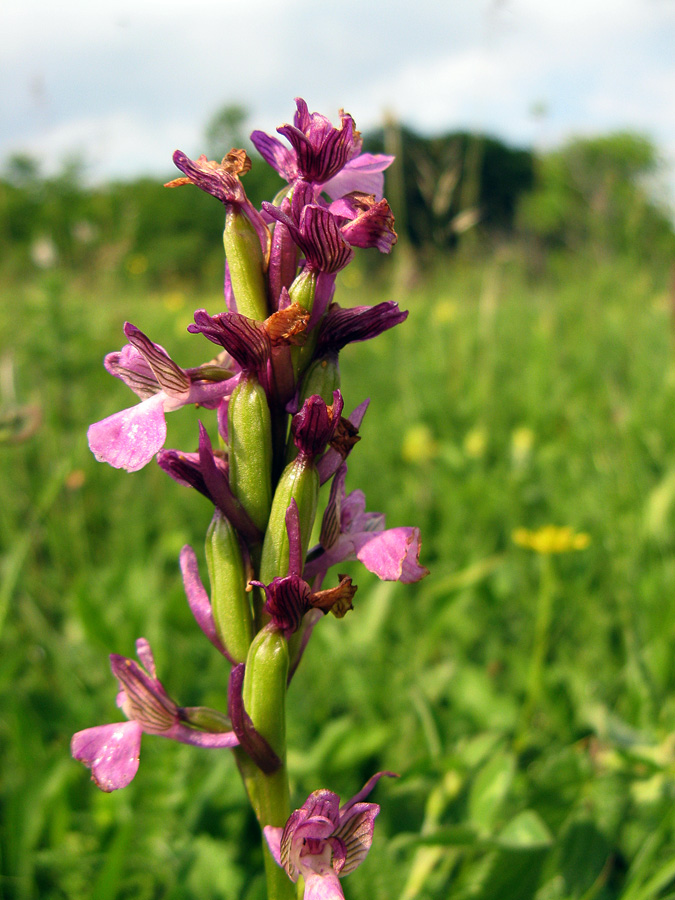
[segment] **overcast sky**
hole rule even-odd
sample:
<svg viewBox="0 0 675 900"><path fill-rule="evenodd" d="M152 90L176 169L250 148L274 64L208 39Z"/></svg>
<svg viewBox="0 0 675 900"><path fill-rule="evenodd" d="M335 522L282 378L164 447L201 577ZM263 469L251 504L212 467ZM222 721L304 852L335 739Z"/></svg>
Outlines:
<svg viewBox="0 0 675 900"><path fill-rule="evenodd" d="M303 96L311 108L335 118L340 107L351 113L361 131L379 125L386 111L416 129L432 134L459 128L478 128L516 145L552 146L571 134L593 134L628 128L651 135L671 164L675 164L675 0L393 0L282 0L58 0L1 0L0 11L0 161L19 151L41 156L47 169L56 167L64 156L77 152L86 159L91 178L170 173L172 151L178 147L191 155L203 151L204 127L214 110L234 101L249 109L251 125L269 131L293 118L295 96Z"/></svg>

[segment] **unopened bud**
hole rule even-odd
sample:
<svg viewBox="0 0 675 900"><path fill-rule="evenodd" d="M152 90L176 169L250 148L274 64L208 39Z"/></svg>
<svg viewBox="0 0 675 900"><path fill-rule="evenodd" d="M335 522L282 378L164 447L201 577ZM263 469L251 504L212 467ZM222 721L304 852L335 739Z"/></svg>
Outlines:
<svg viewBox="0 0 675 900"><path fill-rule="evenodd" d="M289 295L291 302L297 303L311 313L316 292L318 273L312 269L304 269L295 279L289 289Z"/></svg>
<svg viewBox="0 0 675 900"><path fill-rule="evenodd" d="M248 790L261 827L268 825L283 828L290 814L290 802L288 776L286 769L285 705L289 665L289 654L287 641L281 633L273 628L265 627L255 637L250 647L245 667L242 696L245 711L257 735L266 742L282 764L269 773L257 767L253 772L246 764L242 767ZM280 898L294 895L274 890L274 896ZM269 856L270 872L279 871Z"/></svg>
<svg viewBox="0 0 675 900"><path fill-rule="evenodd" d="M206 535L206 558L211 586L211 604L214 622L218 636L234 662L241 663L245 661L253 635L253 626L249 596L246 590L247 581L237 532L230 522L217 510Z"/></svg>
<svg viewBox="0 0 675 900"><path fill-rule="evenodd" d="M340 372L336 355L319 359L315 359L310 365L302 381L299 394L299 403L300 407L309 397L316 395L320 396L326 404L332 404L334 391L339 390L341 382ZM297 456L298 450L291 433L288 439L286 451L286 463L290 462Z"/></svg>
<svg viewBox="0 0 675 900"><path fill-rule="evenodd" d="M266 289L264 275L263 255L259 237L254 227L245 214L234 204L227 204L223 242L228 263L232 287L239 312L258 321L262 321L268 316Z"/></svg>
<svg viewBox="0 0 675 900"><path fill-rule="evenodd" d="M293 499L297 503L300 529L301 559L305 559L317 509L319 486L319 475L312 461L305 457L301 457L288 464L280 477L275 493L263 546L260 571L260 580L266 584L270 583L274 578L286 576L289 570L289 540L286 522L286 512Z"/></svg>
<svg viewBox="0 0 675 900"><path fill-rule="evenodd" d="M271 419L265 391L254 376L241 381L233 391L228 408L229 457L229 481L231 490L240 502L259 531L265 530L270 510L272 498L271 473L272 469L272 440Z"/></svg>
<svg viewBox="0 0 675 900"><path fill-rule="evenodd" d="M337 357L332 355L319 359L315 359L309 367L302 381L299 400L299 407L312 395L319 395L329 406L333 401L333 393L340 388L341 380Z"/></svg>
<svg viewBox="0 0 675 900"><path fill-rule="evenodd" d="M250 646L246 662L243 690L244 707L251 719L254 727L265 739L282 760L285 758L285 703L289 662L288 643L282 633L268 626L258 633Z"/></svg>

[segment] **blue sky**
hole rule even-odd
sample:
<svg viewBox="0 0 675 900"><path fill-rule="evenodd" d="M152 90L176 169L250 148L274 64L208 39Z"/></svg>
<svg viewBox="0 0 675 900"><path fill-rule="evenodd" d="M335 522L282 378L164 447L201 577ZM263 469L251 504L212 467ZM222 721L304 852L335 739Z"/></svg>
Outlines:
<svg viewBox="0 0 675 900"><path fill-rule="evenodd" d="M352 114L361 131L381 124L385 112L428 134L459 128L478 128L517 145L553 146L569 136L629 128L650 134L675 173L675 0L371 0L345 0L327 5L313 0L201 0L192 4L175 0L5 0L0 6L0 80L0 161L19 151L42 157L46 170L56 168L67 154L82 154L92 179L171 172L171 152L178 147L193 155L202 151L204 127L210 115L225 103L238 102L249 108L252 126L270 131L292 118L295 96L304 96L311 108L335 118L340 106Z"/></svg>

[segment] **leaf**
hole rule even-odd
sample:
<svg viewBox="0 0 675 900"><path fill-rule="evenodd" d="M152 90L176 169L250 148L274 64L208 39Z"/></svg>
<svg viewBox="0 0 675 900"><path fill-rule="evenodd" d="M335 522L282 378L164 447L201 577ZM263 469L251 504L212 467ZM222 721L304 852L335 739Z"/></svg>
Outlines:
<svg viewBox="0 0 675 900"><path fill-rule="evenodd" d="M537 849L551 845L553 841L550 831L539 815L533 810L524 810L508 823L500 833L495 842L502 847L514 849Z"/></svg>
<svg viewBox="0 0 675 900"><path fill-rule="evenodd" d="M560 868L565 880L566 894L569 898L582 897L590 889L601 875L611 852L611 847L607 839L594 822L587 820L574 822L565 833L560 846Z"/></svg>
<svg viewBox="0 0 675 900"><path fill-rule="evenodd" d="M542 867L547 855L545 846L527 849L502 849L493 855L490 866L483 881L482 889L477 893L475 900L528 900L533 897L540 885Z"/></svg>
<svg viewBox="0 0 675 900"><path fill-rule="evenodd" d="M644 514L644 528L647 535L660 540L667 537L669 516L675 502L675 469L670 469L659 483L651 492L645 505Z"/></svg>
<svg viewBox="0 0 675 900"><path fill-rule="evenodd" d="M480 839L476 829L468 825L451 825L438 828L429 834L423 835L412 833L399 834L392 839L391 844L392 849L399 849L403 847L418 846L431 846L464 847L473 846L480 843Z"/></svg>
<svg viewBox="0 0 675 900"><path fill-rule="evenodd" d="M515 759L513 755L499 750L477 774L470 791L468 809L470 821L476 825L484 833L490 833L499 814L504 800L510 788L515 770Z"/></svg>

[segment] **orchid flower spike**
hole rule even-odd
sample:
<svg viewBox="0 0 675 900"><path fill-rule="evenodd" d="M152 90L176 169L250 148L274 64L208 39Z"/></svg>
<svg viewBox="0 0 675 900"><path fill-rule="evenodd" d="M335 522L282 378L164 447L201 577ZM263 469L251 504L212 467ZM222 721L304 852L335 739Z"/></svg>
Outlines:
<svg viewBox="0 0 675 900"><path fill-rule="evenodd" d="M301 875L305 881L304 900L345 900L339 879L350 873L363 862L372 844L375 819L381 809L378 804L362 802L382 776L397 777L393 772L379 772L368 781L361 791L341 807L339 795L324 789L313 792L301 808L294 811L283 828L271 826L264 827L265 836L276 863L285 869L290 879L295 883Z"/></svg>
<svg viewBox="0 0 675 900"><path fill-rule="evenodd" d="M153 654L147 641L141 637L136 643L136 651L142 667L134 661L116 654L111 655L111 668L120 685L117 704L128 718L127 722L97 726L76 733L71 740L71 754L92 770L92 778L101 790L108 792L125 787L132 781L139 767L141 737L143 733L160 735L183 743L212 748L235 747L239 742L233 731L225 729L230 725L227 719L215 711L181 709L167 694L161 682L157 679ZM194 720L203 721L206 712L210 723L222 723L221 730L197 730L184 723Z"/></svg>

